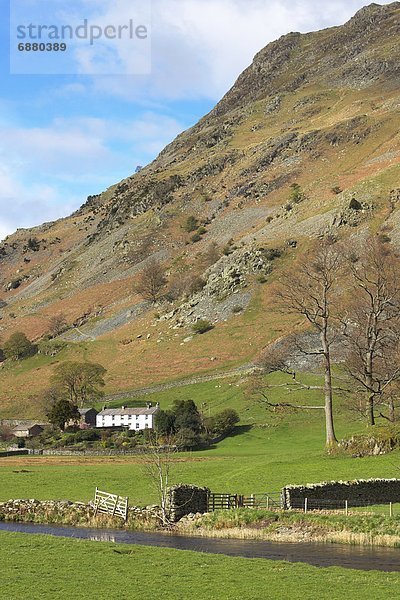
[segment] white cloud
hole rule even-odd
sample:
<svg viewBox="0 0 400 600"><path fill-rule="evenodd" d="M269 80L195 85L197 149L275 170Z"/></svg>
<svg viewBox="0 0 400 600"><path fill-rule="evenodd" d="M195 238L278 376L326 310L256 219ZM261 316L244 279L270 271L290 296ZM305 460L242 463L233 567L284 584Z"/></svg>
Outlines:
<svg viewBox="0 0 400 600"><path fill-rule="evenodd" d="M0 238L19 226L31 225L66 214L84 201L84 191L96 193L133 172L135 165L149 161L184 128L178 118L166 117L164 104L171 101L170 110L174 110L173 100L187 100L186 109L190 111L190 101L204 98L215 103L228 89L238 76L251 62L254 55L269 42L290 31L310 31L343 23L365 4L365 0L328 0L318 3L313 0L153 0L153 69L150 76L132 76L81 78L76 81L64 81L59 88L45 85L29 98L29 105L24 106L29 119L29 109L46 107L44 90L60 114L68 114L70 102L78 114L81 103L86 105L86 116L53 119L46 125L37 126L32 116L32 126L21 126L13 103L0 99ZM80 5L86 4L88 18L94 12L102 23L120 23L129 19L132 13L132 0L79 0ZM141 105L142 113L136 118L128 119L112 113L114 104L110 103L111 118L94 118L95 106L100 108L100 114L107 114L107 99L110 95L136 101L135 112ZM131 47L129 43L119 48L119 59L128 69L131 58ZM79 17L74 10L75 0L71 0L67 8L71 19Z"/></svg>
<svg viewBox="0 0 400 600"><path fill-rule="evenodd" d="M0 127L0 237L10 233L17 227L30 226L68 214L84 202L85 198L76 191L78 187L86 189L88 194L100 191L132 173L137 164L143 164L143 157L150 159L155 155L183 129L182 124L170 117L148 112L137 118L128 121L85 117L57 119L46 127Z"/></svg>
<svg viewBox="0 0 400 600"><path fill-rule="evenodd" d="M153 58L153 68L150 77L119 77L95 78L93 85L107 94L114 94L133 98L152 97L172 99L203 97L218 100L234 82L238 75L251 63L253 56L270 42L289 31L305 32L342 24L365 4L365 0L328 0L318 3L313 0L153 0L153 26L152 30ZM129 17L131 0L108 1L103 3L103 18L109 22L118 22ZM128 64L131 59L129 41L120 50L120 60Z"/></svg>
<svg viewBox="0 0 400 600"><path fill-rule="evenodd" d="M23 186L18 180L17 174L12 171L12 169L2 164L0 167L0 241L14 231L18 227L28 227L61 217L65 211L72 211L77 199L71 198L67 199L61 198L58 190L48 185L42 185L34 184L28 187Z"/></svg>

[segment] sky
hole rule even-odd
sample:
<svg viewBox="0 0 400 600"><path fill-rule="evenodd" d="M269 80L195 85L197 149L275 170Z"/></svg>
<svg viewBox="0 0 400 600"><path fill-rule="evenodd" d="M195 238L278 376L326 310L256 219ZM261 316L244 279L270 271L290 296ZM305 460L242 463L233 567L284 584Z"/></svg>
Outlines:
<svg viewBox="0 0 400 600"><path fill-rule="evenodd" d="M228 90L260 49L283 34L293 31L307 32L345 23L359 8L370 3L366 0L178 0L0 0L0 240L20 227L29 227L67 215L84 203L88 195L97 194L133 173L138 165L144 166L153 160L165 145L207 113ZM60 43L61 24L71 27L64 36L67 51L32 52L18 49L18 43ZM77 39L76 28L86 22L93 30L95 39ZM37 29L26 29L31 24L54 29L42 29L40 41Z"/></svg>

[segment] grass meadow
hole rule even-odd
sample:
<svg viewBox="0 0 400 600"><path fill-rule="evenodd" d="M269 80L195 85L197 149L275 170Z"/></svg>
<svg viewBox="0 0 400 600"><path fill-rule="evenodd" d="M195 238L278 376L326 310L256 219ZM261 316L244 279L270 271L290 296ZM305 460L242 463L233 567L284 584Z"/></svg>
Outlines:
<svg viewBox="0 0 400 600"><path fill-rule="evenodd" d="M32 600L62 600L66 598L108 600L186 600L191 597L200 600L231 600L280 599L286 597L300 597L324 600L341 600L346 597L355 600L381 600L398 597L400 573L364 572L335 567L318 568L303 564L293 564L285 562L229 557L175 550L56 538L45 536L0 532L0 545L1 577L0 600L17 600L28 597Z"/></svg>
<svg viewBox="0 0 400 600"><path fill-rule="evenodd" d="M316 568L309 565L201 554L176 550L113 545L102 543L0 532L1 600L19 600L27 595L32 599L114 599L185 600L189 598L213 600L279 599L287 596L335 600L345 598L375 600L398 597L400 574L356 571L339 568ZM165 409L177 398L192 398L205 414L212 414L226 407L236 408L241 416L241 421L234 434L208 450L177 454L172 470L172 483L183 482L209 486L214 492L254 493L279 491L284 484L315 482L324 480L398 476L399 454L356 459L341 455L328 456L324 450L323 411L270 412L257 398L247 393L245 383L225 380L176 389L146 397L150 401L159 401ZM87 500L93 498L95 487L128 496L131 504L143 505L158 501L138 457L22 457L0 459L0 500L20 498ZM364 425L355 419L340 400L336 409L337 435L342 437L363 429ZM289 394L290 400L313 404L320 403L319 391L297 391ZM281 387L269 390L271 401L287 396ZM269 382L279 384L283 380L275 376ZM317 379L310 375L306 380L311 384ZM359 528L366 529L361 518Z"/></svg>
<svg viewBox="0 0 400 600"><path fill-rule="evenodd" d="M279 413L269 411L258 398L247 393L245 384L224 380L179 388L145 397L151 401L160 401L162 408L167 408L175 399L192 398L205 414L212 414L226 407L236 408L241 417L241 422L233 434L211 449L176 454L171 476L173 483L184 482L210 487L212 491L247 494L279 491L283 485L317 482L327 480L400 476L400 452L394 452L388 455L355 459L345 455L328 456L324 449L324 422L323 411L295 411ZM157 498L138 458L130 457L22 457L0 459L0 499L21 498L87 500L93 497L95 487L128 496L131 504L141 505L155 502ZM342 402L338 403L336 411L337 434L339 438L364 429L364 425L355 419ZM269 392L271 400L289 397L290 401L314 404L320 403L320 392L316 390L286 393L280 388L271 388ZM282 376L275 376L269 382L280 383ZM311 384L318 378L309 375L305 380Z"/></svg>

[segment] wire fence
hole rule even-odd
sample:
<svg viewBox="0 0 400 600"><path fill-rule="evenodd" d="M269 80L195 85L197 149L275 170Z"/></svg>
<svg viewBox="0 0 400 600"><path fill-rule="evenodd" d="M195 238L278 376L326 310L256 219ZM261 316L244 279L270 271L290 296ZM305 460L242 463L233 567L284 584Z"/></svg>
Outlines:
<svg viewBox="0 0 400 600"><path fill-rule="evenodd" d="M343 514L347 516L352 515L379 515L393 517L400 516L400 502L387 502L381 503L371 502L365 499L354 500L303 498L290 498L290 508L285 510L292 510L307 513L313 512ZM284 510L280 492L273 492L244 495L213 492L209 494L209 511L237 508L246 508L274 510L280 511Z"/></svg>
<svg viewBox="0 0 400 600"><path fill-rule="evenodd" d="M290 509L301 511L305 513L314 511L343 513L346 515L362 514L391 516L389 517L400 516L400 502L388 502L382 503L370 502L364 499L354 500L320 499L310 498L291 498Z"/></svg>

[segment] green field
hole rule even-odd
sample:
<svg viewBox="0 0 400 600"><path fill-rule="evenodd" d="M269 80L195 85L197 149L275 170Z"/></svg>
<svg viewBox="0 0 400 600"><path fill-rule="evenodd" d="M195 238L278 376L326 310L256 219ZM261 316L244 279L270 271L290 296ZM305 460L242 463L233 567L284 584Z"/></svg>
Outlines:
<svg viewBox="0 0 400 600"><path fill-rule="evenodd" d="M185 600L192 597L198 600L242 600L294 598L301 596L308 599L339 600L346 598L353 600L380 600L399 597L400 573L366 572L336 568L318 568L307 565L257 559L235 558L168 549L163 549L53 538L49 536L34 536L0 532L0 559L2 567L0 593L1 600L19 600L26 597L34 600L71 598L75 600L95 598L99 600Z"/></svg>
<svg viewBox="0 0 400 600"><path fill-rule="evenodd" d="M328 480L399 476L400 457L397 451L389 455L356 459L346 456L328 456L324 450L323 412L317 411L298 411L287 413L271 413L256 399L247 394L245 385L230 380L185 387L148 397L153 401L159 400L164 409L176 398L192 398L207 413L212 414L228 406L235 408L241 416L241 422L234 434L209 450L178 454L172 472L173 483L184 482L208 486L214 491L246 494L279 491L285 484L308 483ZM135 457L89 458L49 457L0 459L0 500L22 498L87 500L91 498L96 487L129 496L132 504L146 504L157 500L140 462ZM337 406L337 435L341 437L364 428L363 424L355 420L342 401ZM299 390L288 395L291 401L320 403L320 392ZM271 399L286 398L281 388L272 388L270 392ZM317 379L310 376L307 380L311 383ZM274 382L282 381L275 376Z"/></svg>

